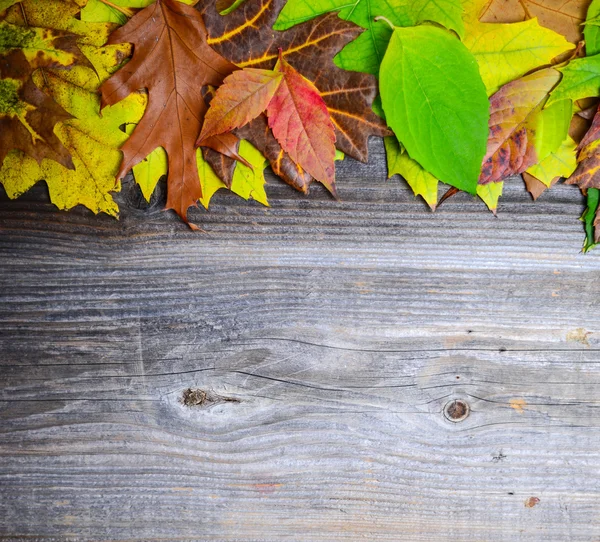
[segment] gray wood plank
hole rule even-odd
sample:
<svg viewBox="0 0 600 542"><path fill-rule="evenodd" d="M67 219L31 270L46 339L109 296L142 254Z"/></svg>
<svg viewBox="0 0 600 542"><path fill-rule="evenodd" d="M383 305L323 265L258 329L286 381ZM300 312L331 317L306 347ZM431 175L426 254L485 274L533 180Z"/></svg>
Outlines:
<svg viewBox="0 0 600 542"><path fill-rule="evenodd" d="M382 145L373 143L371 164L363 166L349 160L339 166L340 203L316 188L308 199L269 179L270 209L219 194L211 212L191 211L207 233L193 233L161 208L165 191L147 206L130 184L119 197L124 212L120 222L79 209L64 214L52 209L42 185L15 202L0 195L0 540L215 540L592 541L600 539L600 405L597 392L600 379L599 253L580 255L582 199L576 189L561 184L532 204L518 180L509 182L496 219L470 196L457 195L432 215L397 178L385 183ZM456 424L443 415L447 404L457 399L470 405L470 415Z"/></svg>

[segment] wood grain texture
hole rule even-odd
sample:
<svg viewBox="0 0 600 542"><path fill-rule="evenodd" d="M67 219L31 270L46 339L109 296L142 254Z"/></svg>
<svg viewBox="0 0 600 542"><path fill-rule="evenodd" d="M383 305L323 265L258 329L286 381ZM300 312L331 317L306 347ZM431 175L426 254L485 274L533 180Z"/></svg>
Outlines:
<svg viewBox="0 0 600 542"><path fill-rule="evenodd" d="M206 234L192 233L172 214L162 212L163 194L147 207L131 184L119 196L123 210L121 222L79 210L61 214L48 203L43 185L15 202L0 195L0 540L405 541L596 541L600 539L600 372L600 254L580 255L582 200L576 188L559 185L532 204L519 181L509 182L496 219L470 196L458 195L431 215L398 178L385 182L383 149L377 141L367 167L348 160L338 167L340 204L317 187L307 199L271 178L269 182L270 210L227 194L217 195L211 212L192 211L190 219L204 227ZM442 412L453 398L466 401L472 410L464 422L451 423ZM188 388L201 390L193 407L181 402Z"/></svg>

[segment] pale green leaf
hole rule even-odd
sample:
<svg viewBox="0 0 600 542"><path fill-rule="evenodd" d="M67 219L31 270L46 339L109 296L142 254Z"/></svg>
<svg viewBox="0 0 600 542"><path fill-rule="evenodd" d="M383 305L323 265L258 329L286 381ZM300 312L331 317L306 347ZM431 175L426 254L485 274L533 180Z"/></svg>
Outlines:
<svg viewBox="0 0 600 542"><path fill-rule="evenodd" d="M529 168L527 172L534 176L548 187L550 187L553 180L557 177L563 177L568 178L575 170L577 166L576 155L576 143L572 138L567 137L556 151L548 155L539 163Z"/></svg>
<svg viewBox="0 0 600 542"><path fill-rule="evenodd" d="M489 183L485 185L477 185L477 195L482 199L489 209L491 211L495 214L497 209L499 199L502 194L504 182L500 181L501 182L495 182Z"/></svg>
<svg viewBox="0 0 600 542"><path fill-rule="evenodd" d="M394 136L387 136L384 140L386 150L388 173L388 179L397 173L404 178L413 191L416 196L421 196L434 211L438 200L438 180L432 175L423 169L416 161L412 160L402 147Z"/></svg>

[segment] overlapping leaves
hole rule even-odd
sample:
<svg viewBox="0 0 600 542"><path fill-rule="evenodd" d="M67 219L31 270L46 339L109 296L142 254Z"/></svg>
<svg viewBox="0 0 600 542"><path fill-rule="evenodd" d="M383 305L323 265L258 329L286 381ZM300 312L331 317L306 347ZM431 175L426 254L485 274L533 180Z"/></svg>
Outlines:
<svg viewBox="0 0 600 542"><path fill-rule="evenodd" d="M385 136L389 174L399 174L434 210L440 181L479 196L495 213L505 180L520 173L534 199L564 176L583 190L589 203L584 219L589 248L599 239L595 229L600 187L600 120L596 118L583 142L580 126L590 115L600 89L600 0L589 1L514 0L352 0L171 0L0 0L0 163L0 180L12 198L44 178L56 204L65 209L81 203L93 210L117 214L111 193L130 168L148 200L160 176L167 175L167 205L187 221L187 208L199 202L206 207L215 192L224 188L267 205L264 170L266 164L286 182L304 193L316 179L335 194L333 162L336 148L355 159L367 161L369 136ZM581 45L572 52L583 31L587 42L586 57Z"/></svg>

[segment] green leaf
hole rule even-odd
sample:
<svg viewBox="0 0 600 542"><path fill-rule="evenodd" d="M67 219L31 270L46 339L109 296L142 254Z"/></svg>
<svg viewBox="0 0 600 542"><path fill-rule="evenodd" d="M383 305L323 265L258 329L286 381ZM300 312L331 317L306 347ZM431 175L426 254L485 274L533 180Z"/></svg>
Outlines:
<svg viewBox="0 0 600 542"><path fill-rule="evenodd" d="M284 30L328 12L338 11L341 18L355 23L366 30L358 39L348 45L336 56L335 61L339 67L349 70L377 74L391 35L391 30L385 22L376 22L375 17L382 16L386 18L395 26L406 27L428 21L437 23L455 32L462 37L464 33L464 23L462 19L462 8L460 0L350 0L288 0L273 27L277 30Z"/></svg>
<svg viewBox="0 0 600 542"><path fill-rule="evenodd" d="M460 41L447 31L434 26L424 25L419 27L395 29L380 69L380 91L387 122L413 159L441 181L476 195L477 183L486 149L488 136L489 104L485 87L480 76L476 60Z"/></svg>
<svg viewBox="0 0 600 542"><path fill-rule="evenodd" d="M412 160L402 147L394 136L389 136L384 138L387 158L388 179L397 173L404 178L413 191L416 196L421 196L433 211L436 208L438 199L438 180L432 175L423 169L416 161Z"/></svg>
<svg viewBox="0 0 600 542"><path fill-rule="evenodd" d="M575 101L585 98L594 97L598 96L600 92L600 53L596 55L572 60L567 66L558 69L563 75L559 84L551 94L547 103L546 107L560 100L568 99Z"/></svg>
<svg viewBox="0 0 600 542"><path fill-rule="evenodd" d="M600 190L591 187L587 192L587 207L581 218L585 225L586 237L584 241L583 250L584 253L594 248L597 244L595 231L596 225L594 224L600 203Z"/></svg>
<svg viewBox="0 0 600 542"><path fill-rule="evenodd" d="M593 0L588 8L587 15L586 25L583 32L584 34L586 46L586 55L590 56L600 53L600 27L597 25L600 25L600 0Z"/></svg>
<svg viewBox="0 0 600 542"><path fill-rule="evenodd" d="M143 195L147 202L150 202L153 193L160 178L168 174L168 160L166 152L162 147L158 147L147 157L132 168L135 181L139 185ZM130 136L135 128L136 124L128 124L126 127L126 133Z"/></svg>

